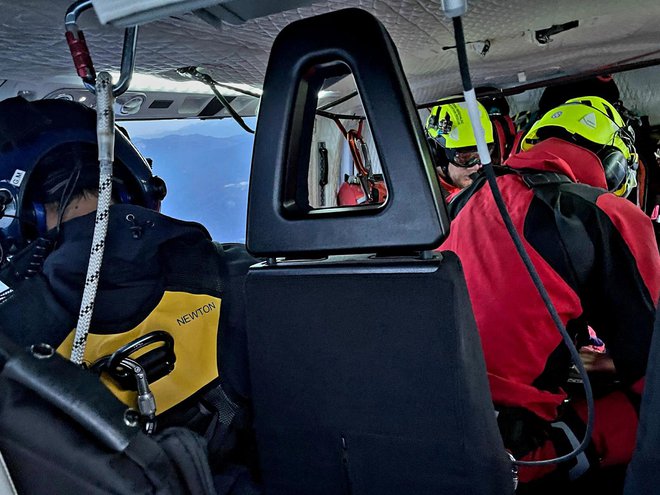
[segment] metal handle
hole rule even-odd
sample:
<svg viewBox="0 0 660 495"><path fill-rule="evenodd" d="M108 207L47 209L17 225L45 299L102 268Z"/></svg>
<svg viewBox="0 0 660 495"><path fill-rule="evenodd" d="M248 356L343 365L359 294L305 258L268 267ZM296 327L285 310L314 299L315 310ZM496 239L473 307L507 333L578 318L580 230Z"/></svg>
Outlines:
<svg viewBox="0 0 660 495"><path fill-rule="evenodd" d="M84 86L95 95L96 74L89 50L86 43L83 31L78 27L77 20L82 13L92 7L92 0L77 0L67 10L65 18L66 37L78 75L82 78ZM124 93L129 87L135 64L135 56L137 41L138 26L133 26L125 29L119 80L112 87L112 93L115 98Z"/></svg>

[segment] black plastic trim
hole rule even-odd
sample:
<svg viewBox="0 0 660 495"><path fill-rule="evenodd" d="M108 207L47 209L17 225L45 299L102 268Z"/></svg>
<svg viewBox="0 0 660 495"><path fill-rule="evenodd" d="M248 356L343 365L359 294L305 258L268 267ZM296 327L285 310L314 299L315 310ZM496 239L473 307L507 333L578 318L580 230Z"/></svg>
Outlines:
<svg viewBox="0 0 660 495"><path fill-rule="evenodd" d="M448 232L449 221L422 128L395 46L381 23L369 13L358 9L347 9L292 23L281 32L275 41L267 69L254 147L248 204L247 249L256 256L279 256L431 249L437 247ZM353 74L363 103L388 185L388 200L386 204L314 211L309 205L307 179L314 118L320 86L326 78L349 73Z"/></svg>

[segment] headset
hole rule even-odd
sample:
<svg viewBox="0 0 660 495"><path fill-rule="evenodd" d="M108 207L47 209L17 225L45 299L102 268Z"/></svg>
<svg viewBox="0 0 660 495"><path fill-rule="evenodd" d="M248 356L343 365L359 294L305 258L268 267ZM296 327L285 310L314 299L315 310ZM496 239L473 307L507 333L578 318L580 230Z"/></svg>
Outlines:
<svg viewBox="0 0 660 495"><path fill-rule="evenodd" d="M576 98L568 101L585 105L603 114L611 120L618 128L612 138L612 144L606 145L595 152L603 165L605 171L608 188L608 190L618 195L627 195L636 185L636 174L630 172L638 169L638 155L634 144L635 140L635 136L634 131L631 126L627 125L622 126L617 123L616 117L609 106L605 105L606 112L596 107L595 107L589 99ZM623 152L614 145L614 141L618 136L630 152L627 159ZM624 118L619 115L622 120ZM634 185L630 183L634 181Z"/></svg>
<svg viewBox="0 0 660 495"><path fill-rule="evenodd" d="M29 102L18 96L0 102L0 236L1 262L28 244L46 233L46 211L43 202L32 200L30 188L32 176L41 159L56 148L70 144L96 144L96 114L93 110L78 103L62 100L41 100ZM119 202L135 204L158 211L168 189L162 179L152 174L150 163L140 154L121 130L117 129L115 140L116 177L113 183L117 191L116 197ZM74 190L77 179L75 167L70 174L64 193Z"/></svg>
<svg viewBox="0 0 660 495"><path fill-rule="evenodd" d="M597 155L604 169L608 190L618 196L626 197L637 184L636 173L638 166L638 157L634 143L635 139L634 129L628 126L620 115L616 115L614 107L607 101L599 97L578 97L569 100L555 109L548 112L537 122L523 139L530 146L542 139L555 136L576 144L592 151ZM563 109L573 105L581 105L601 114L616 127L608 143L593 141L574 130L569 131L561 125L544 124L534 131L538 123L548 120L548 115L554 112L550 119L561 116ZM594 98L601 100L604 110L593 104ZM530 137L534 132L535 136Z"/></svg>

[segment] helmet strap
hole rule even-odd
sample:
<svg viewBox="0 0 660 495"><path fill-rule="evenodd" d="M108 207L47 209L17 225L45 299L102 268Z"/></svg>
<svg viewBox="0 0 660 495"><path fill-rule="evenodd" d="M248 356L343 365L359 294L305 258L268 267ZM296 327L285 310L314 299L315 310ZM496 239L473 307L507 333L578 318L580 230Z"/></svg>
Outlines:
<svg viewBox="0 0 660 495"><path fill-rule="evenodd" d="M440 170L442 180L451 185L455 185L450 177L448 169L449 165L449 161L445 153L445 148L436 140L430 137L428 139L431 152L432 161L435 168Z"/></svg>
<svg viewBox="0 0 660 495"><path fill-rule="evenodd" d="M451 178L448 167L449 167L449 163L447 162L440 165L439 166L440 169L442 173L442 179L447 183L454 186L456 185Z"/></svg>

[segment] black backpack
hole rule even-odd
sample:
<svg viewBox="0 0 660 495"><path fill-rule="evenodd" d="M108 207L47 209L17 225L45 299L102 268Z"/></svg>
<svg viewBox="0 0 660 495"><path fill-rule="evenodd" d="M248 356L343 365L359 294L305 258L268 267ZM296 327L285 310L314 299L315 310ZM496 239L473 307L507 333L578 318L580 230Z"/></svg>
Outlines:
<svg viewBox="0 0 660 495"><path fill-rule="evenodd" d="M127 413L127 408L110 393L95 375L54 354L50 348L35 346L27 353L0 333L0 450L18 494L60 494L83 493L90 495L103 494L200 494L215 494L204 439L187 429L175 427L166 429L154 436L144 434Z"/></svg>

